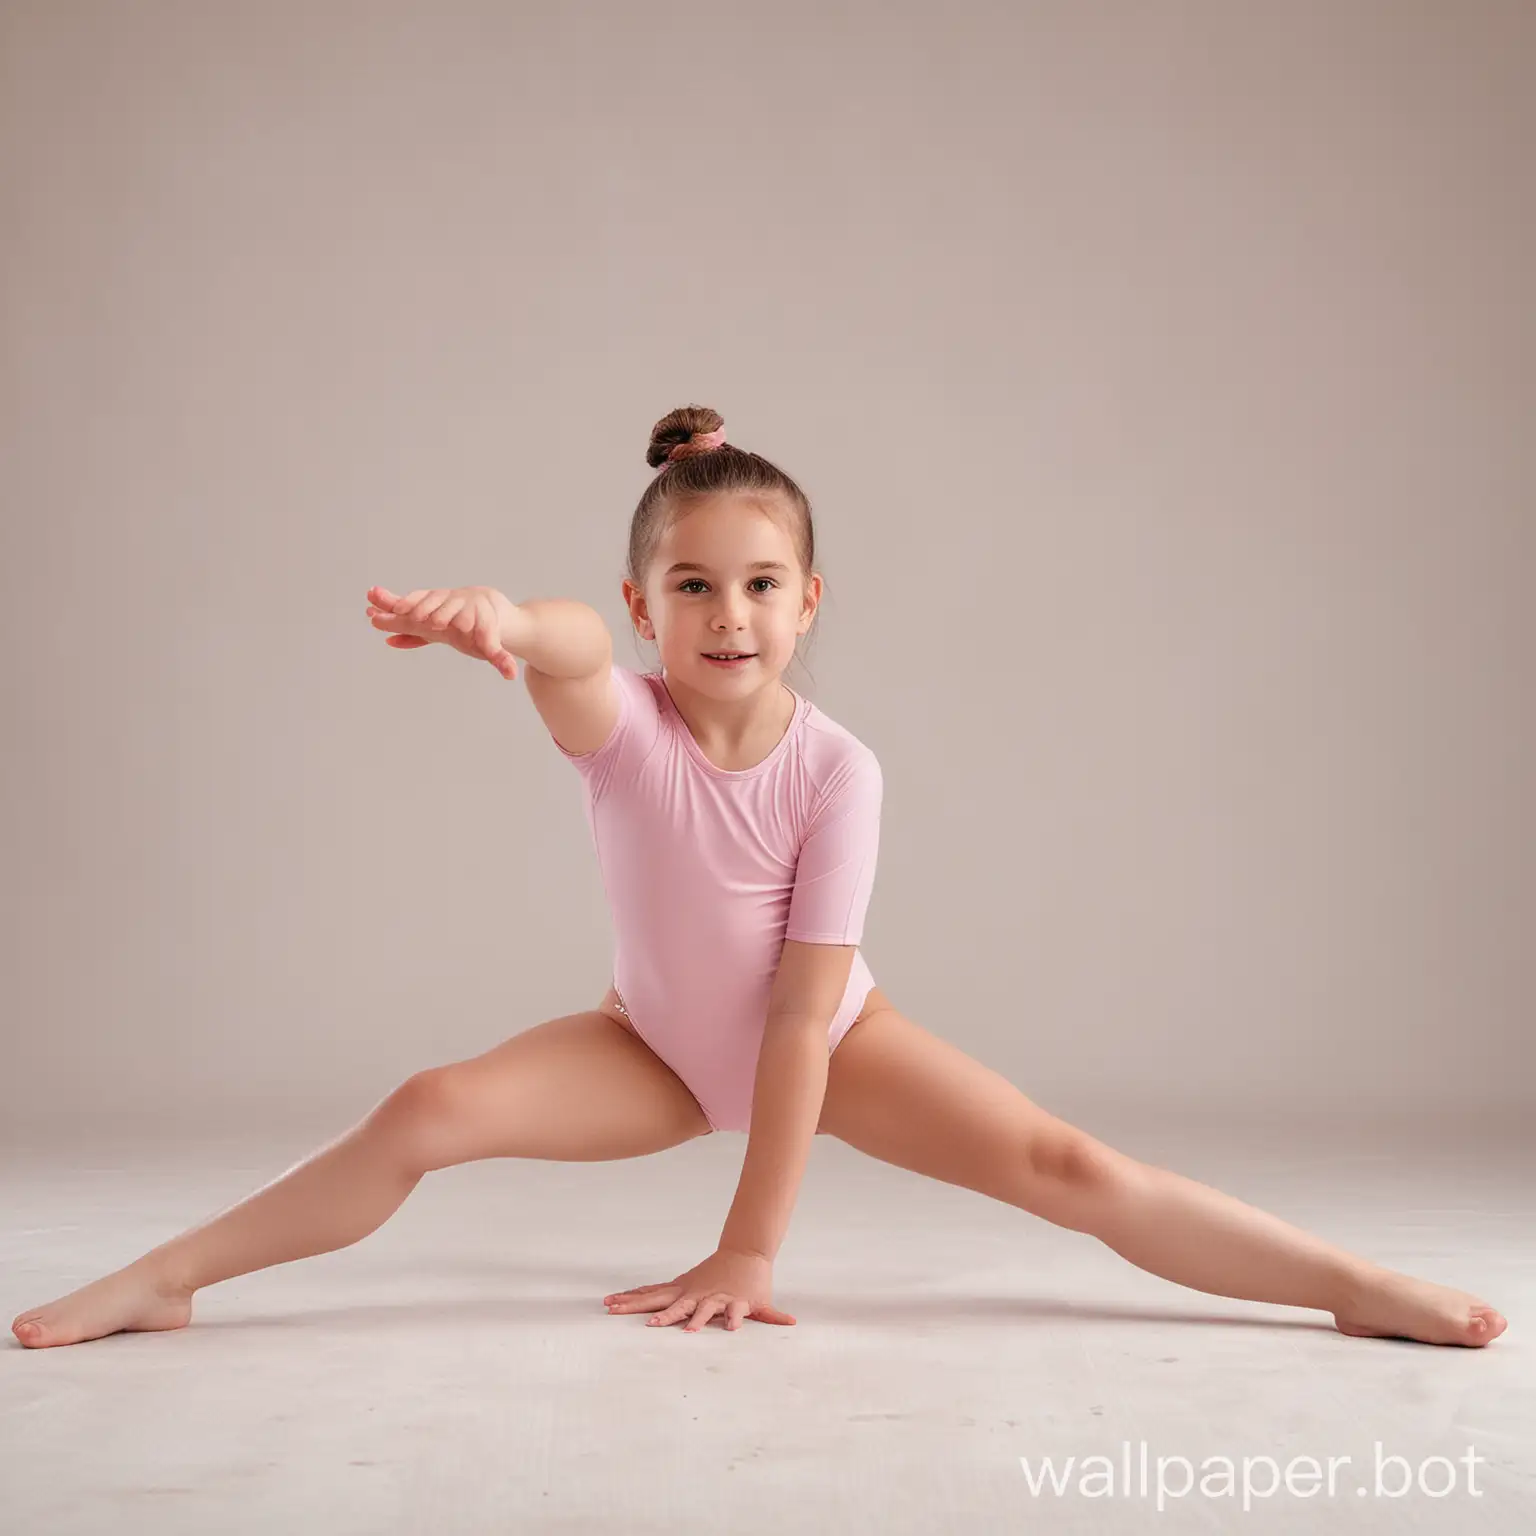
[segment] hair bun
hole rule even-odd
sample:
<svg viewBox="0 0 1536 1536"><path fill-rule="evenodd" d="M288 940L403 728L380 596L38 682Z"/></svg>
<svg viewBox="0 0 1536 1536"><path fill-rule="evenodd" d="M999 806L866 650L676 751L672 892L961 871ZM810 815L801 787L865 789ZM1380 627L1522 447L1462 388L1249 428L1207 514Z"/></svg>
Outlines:
<svg viewBox="0 0 1536 1536"><path fill-rule="evenodd" d="M647 464L659 469L670 463L711 451L725 444L724 419L719 412L707 407L691 405L672 411L653 427L646 455Z"/></svg>

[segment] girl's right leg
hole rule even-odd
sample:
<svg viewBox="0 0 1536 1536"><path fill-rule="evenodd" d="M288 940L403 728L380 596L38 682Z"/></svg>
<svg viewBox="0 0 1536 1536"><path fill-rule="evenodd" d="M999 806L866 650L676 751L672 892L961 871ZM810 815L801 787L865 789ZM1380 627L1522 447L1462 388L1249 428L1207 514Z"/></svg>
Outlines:
<svg viewBox="0 0 1536 1536"><path fill-rule="evenodd" d="M625 1023L605 1011L591 1010L543 1022L475 1057L419 1072L398 1086L355 1126L234 1206L168 1240L129 1265L53 1302L18 1315L11 1328L23 1345L39 1348L78 1342L118 1331L166 1330L187 1325L194 1291L224 1279L353 1244L385 1222L428 1171L483 1158L508 1157L579 1161L627 1158L663 1150L711 1130L694 1096Z"/></svg>

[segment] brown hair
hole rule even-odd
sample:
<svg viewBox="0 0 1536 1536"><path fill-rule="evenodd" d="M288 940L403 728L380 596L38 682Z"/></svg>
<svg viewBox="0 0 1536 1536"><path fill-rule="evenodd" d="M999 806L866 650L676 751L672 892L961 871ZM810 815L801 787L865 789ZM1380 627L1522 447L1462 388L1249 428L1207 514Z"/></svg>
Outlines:
<svg viewBox="0 0 1536 1536"><path fill-rule="evenodd" d="M693 444L694 435L719 432L725 419L710 407L691 405L673 410L654 425L646 451L646 462L656 471L633 512L628 545L628 580L640 587L662 535L680 512L718 495L740 496L763 502L770 515L776 505L788 510L789 530L805 581L814 569L815 539L811 505L803 490L789 475L764 457L726 442L713 447ZM672 455L670 466L660 469Z"/></svg>

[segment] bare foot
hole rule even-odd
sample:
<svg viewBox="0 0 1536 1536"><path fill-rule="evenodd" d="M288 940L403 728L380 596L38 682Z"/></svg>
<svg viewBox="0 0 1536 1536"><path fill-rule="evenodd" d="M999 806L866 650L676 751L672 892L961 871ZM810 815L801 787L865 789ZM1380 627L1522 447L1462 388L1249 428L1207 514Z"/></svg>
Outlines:
<svg viewBox="0 0 1536 1536"><path fill-rule="evenodd" d="M172 1282L141 1260L99 1279L47 1305L21 1313L12 1324L12 1332L27 1348L46 1348L98 1338L118 1331L158 1331L182 1328L190 1322L192 1292Z"/></svg>
<svg viewBox="0 0 1536 1536"><path fill-rule="evenodd" d="M1505 1332L1506 1319L1492 1307L1467 1293L1381 1268L1345 1307L1334 1313L1336 1325L1344 1334L1362 1337L1404 1338L1432 1344L1481 1347Z"/></svg>

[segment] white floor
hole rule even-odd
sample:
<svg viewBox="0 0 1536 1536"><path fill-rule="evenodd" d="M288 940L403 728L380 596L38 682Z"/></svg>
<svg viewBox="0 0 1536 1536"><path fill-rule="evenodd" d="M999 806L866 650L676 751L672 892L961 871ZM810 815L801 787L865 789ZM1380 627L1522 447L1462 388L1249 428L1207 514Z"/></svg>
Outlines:
<svg viewBox="0 0 1536 1536"><path fill-rule="evenodd" d="M604 1314L605 1292L669 1277L711 1251L733 1191L745 1138L717 1135L647 1160L608 1164L484 1163L432 1173L389 1224L354 1248L236 1279L198 1294L191 1328L46 1351L0 1348L0 1529L23 1536L75 1533L712 1532L1295 1531L1520 1531L1536 1528L1536 1139L1506 1127L1454 1133L1435 1123L1358 1129L1110 1125L1089 1127L1124 1150L1223 1188L1382 1263L1481 1294L1511 1319L1506 1336L1481 1352L1342 1337L1324 1314L1204 1296L1138 1271L1092 1239L872 1161L821 1137L776 1271L777 1297L800 1325L682 1333ZM245 1141L7 1148L0 1177L2 1321L120 1264L284 1170L339 1125ZM1157 1457L1187 1460L1196 1487L1157 1513ZM1050 1457L1064 1487L1030 1487ZM1163 1479L1175 1491L1188 1480L1175 1459ZM1108 1456L1113 1480L1083 1481Z"/></svg>

